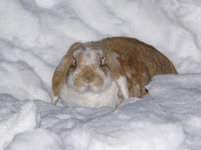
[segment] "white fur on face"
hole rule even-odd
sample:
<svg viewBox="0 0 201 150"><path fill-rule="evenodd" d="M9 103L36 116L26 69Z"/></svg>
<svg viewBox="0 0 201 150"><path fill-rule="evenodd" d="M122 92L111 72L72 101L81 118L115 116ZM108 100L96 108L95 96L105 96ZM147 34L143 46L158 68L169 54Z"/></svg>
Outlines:
<svg viewBox="0 0 201 150"><path fill-rule="evenodd" d="M86 50L83 54L83 60L84 58L83 65L89 65L89 66L94 64L97 60L97 57L99 57L103 55L103 52L100 50L94 50L90 48L86 48Z"/></svg>

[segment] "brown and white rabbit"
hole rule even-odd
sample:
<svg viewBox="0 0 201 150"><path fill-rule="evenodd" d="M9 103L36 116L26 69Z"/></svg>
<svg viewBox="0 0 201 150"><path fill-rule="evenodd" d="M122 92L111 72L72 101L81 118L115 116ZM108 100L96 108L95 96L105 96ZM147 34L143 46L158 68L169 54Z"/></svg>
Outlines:
<svg viewBox="0 0 201 150"><path fill-rule="evenodd" d="M76 43L71 46L67 53L62 59L55 71L53 77L52 85L54 97L52 103L55 104L60 96L64 106L71 107L99 107L106 106L115 108L124 100L130 97L137 97L141 98L147 96L147 91L145 87L150 81L154 75L163 74L177 74L175 68L168 58L167 58L153 47L138 40L133 38L121 37L115 37L111 38L107 38L100 41L84 43Z"/></svg>

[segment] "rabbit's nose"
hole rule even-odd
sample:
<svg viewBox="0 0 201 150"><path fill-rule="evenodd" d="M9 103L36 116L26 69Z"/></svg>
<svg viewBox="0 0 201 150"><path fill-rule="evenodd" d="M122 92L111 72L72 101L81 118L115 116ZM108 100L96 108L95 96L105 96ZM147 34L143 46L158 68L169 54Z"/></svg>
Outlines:
<svg viewBox="0 0 201 150"><path fill-rule="evenodd" d="M88 70L85 74L84 72L83 79L84 77L84 82L87 84L91 84L94 80L94 74L89 71Z"/></svg>

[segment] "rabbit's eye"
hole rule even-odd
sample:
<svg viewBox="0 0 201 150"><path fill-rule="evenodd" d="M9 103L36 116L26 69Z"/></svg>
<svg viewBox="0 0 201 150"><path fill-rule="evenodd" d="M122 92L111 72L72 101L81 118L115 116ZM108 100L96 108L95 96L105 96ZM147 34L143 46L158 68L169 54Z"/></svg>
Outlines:
<svg viewBox="0 0 201 150"><path fill-rule="evenodd" d="M100 64L101 66L105 65L105 57L102 57L100 60Z"/></svg>
<svg viewBox="0 0 201 150"><path fill-rule="evenodd" d="M72 59L72 66L74 66L75 68L76 64L76 60L73 56L71 59Z"/></svg>

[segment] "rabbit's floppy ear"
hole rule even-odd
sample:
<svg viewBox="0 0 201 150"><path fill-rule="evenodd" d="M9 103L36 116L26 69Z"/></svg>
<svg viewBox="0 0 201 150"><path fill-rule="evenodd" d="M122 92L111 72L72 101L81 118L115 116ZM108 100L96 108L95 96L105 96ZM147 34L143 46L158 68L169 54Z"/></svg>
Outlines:
<svg viewBox="0 0 201 150"><path fill-rule="evenodd" d="M53 76L52 80L52 84L53 96L52 104L55 104L57 102L59 95L61 91L66 78L66 76L70 67L71 66L73 61L72 58L72 53L76 47L80 46L81 43L76 43L72 45L65 56L62 59L60 63L56 69Z"/></svg>
<svg viewBox="0 0 201 150"><path fill-rule="evenodd" d="M114 53L106 48L105 50L106 56L106 63L107 65L110 69L117 84L121 92L124 99L129 98L129 94L127 80L123 71L123 69L116 57Z"/></svg>

